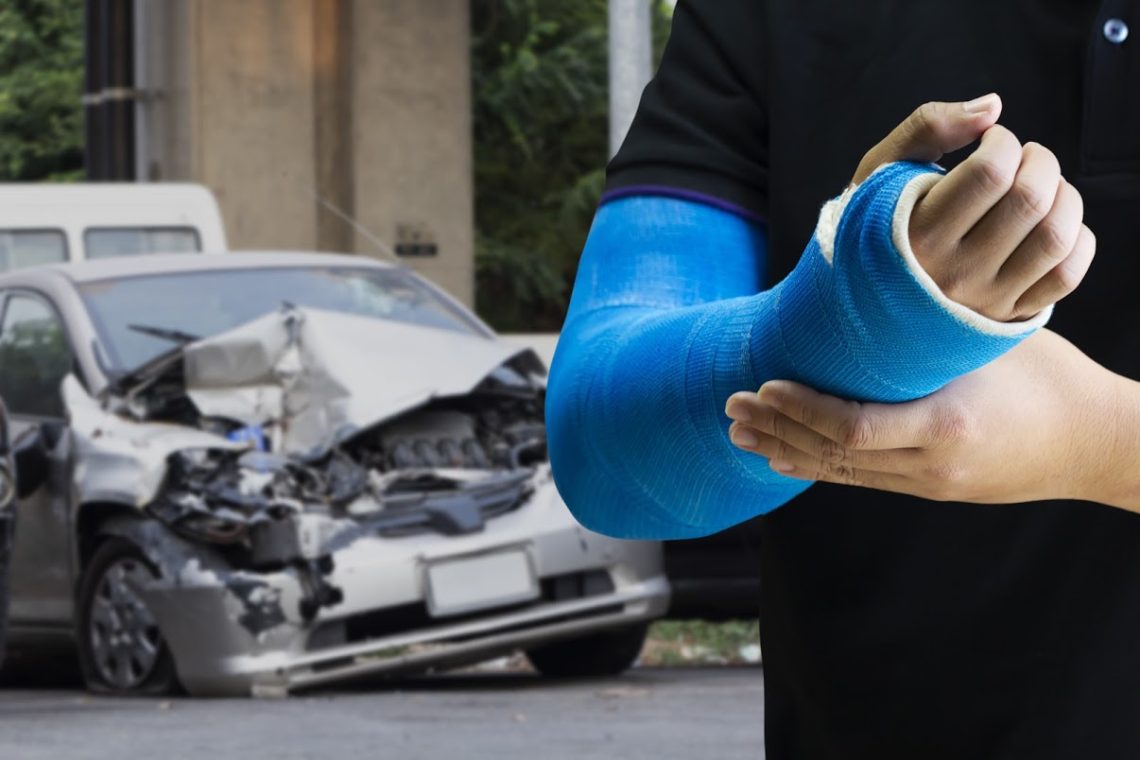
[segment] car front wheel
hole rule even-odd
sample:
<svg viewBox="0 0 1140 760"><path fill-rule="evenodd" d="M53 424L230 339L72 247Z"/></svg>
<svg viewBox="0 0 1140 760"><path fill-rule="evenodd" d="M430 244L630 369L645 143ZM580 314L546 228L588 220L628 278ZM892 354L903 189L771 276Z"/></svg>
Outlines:
<svg viewBox="0 0 1140 760"><path fill-rule="evenodd" d="M640 654L648 633L648 624L640 624L635 626L597 633L577 638L563 640L540 646L526 651L527 658L537 671L546 677L596 677L617 675L632 667Z"/></svg>
<svg viewBox="0 0 1140 760"><path fill-rule="evenodd" d="M154 618L137 592L138 588L157 577L157 572L138 547L122 538L110 538L99 547L82 577L79 595L79 655L88 689L122 695L151 695L172 693L179 689L173 659Z"/></svg>

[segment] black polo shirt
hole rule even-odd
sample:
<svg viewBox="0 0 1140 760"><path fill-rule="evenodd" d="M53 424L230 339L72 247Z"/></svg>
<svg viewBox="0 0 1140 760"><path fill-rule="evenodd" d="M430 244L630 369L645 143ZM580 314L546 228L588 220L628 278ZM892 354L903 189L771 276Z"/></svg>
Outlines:
<svg viewBox="0 0 1140 760"><path fill-rule="evenodd" d="M936 503L872 491L818 485L762 520L762 619L768 759L830 758L1140 758L1140 516L1097 504L1064 502L993 506ZM1038 141L1057 153L1066 176L1084 195L1087 223L1098 236L1098 255L1082 287L1059 306L1051 326L1113 371L1140 378L1140 238L1140 0L996 0L824 2L820 0L680 0L660 70L646 91L631 132L609 169L607 193L676 192L706 196L765 219L770 242L769 269L773 283L790 271L812 233L819 206L842 189L864 153L921 102L963 100L996 90L1005 100L1001 121L1021 139ZM944 160L952 167L965 153Z"/></svg>

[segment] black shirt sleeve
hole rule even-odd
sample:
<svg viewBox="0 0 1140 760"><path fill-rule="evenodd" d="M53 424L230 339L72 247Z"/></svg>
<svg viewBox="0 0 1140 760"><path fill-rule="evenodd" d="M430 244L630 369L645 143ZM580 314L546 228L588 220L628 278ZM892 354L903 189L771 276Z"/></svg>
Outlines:
<svg viewBox="0 0 1140 760"><path fill-rule="evenodd" d="M671 32L657 74L644 91L633 124L618 153L608 165L605 199L641 192L674 190L683 195L707 196L763 217L767 217L768 123L764 93L763 4L757 0L680 0L675 8Z"/></svg>

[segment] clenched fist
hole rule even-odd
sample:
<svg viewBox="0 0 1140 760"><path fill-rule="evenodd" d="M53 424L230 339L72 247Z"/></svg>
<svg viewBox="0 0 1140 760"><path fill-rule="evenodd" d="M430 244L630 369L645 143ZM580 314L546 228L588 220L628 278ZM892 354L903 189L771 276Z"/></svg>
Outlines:
<svg viewBox="0 0 1140 760"><path fill-rule="evenodd" d="M979 147L917 202L909 221L909 239L916 258L947 297L991 319L1007 322L1029 318L1073 291L1085 276L1095 252L1095 237L1083 223L1083 203L1079 192L1062 177L1057 159L1049 149L1032 142L1022 145L1008 129L996 124L1001 110L1001 100L993 94L965 103L926 103L913 113L865 155L853 179L859 183L882 164L898 160L932 161L981 137Z"/></svg>

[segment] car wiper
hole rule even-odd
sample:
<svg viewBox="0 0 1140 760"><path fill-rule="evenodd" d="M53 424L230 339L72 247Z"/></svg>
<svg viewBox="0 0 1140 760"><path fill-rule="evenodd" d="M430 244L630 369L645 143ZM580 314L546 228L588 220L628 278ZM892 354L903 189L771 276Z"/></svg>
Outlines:
<svg viewBox="0 0 1140 760"><path fill-rule="evenodd" d="M173 329L137 324L128 324L128 329L162 339L167 340L181 344L185 344L200 340L200 336Z"/></svg>

